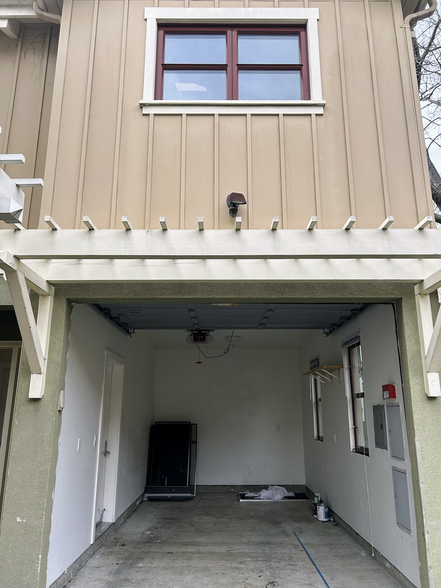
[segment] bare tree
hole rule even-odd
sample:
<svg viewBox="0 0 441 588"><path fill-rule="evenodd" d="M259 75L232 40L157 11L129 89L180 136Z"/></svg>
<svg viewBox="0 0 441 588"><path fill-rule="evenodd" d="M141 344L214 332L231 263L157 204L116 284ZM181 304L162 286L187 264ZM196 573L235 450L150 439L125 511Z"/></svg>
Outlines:
<svg viewBox="0 0 441 588"><path fill-rule="evenodd" d="M435 207L435 219L437 223L441 223L441 176L431 159L429 151L432 146L438 146L441 150L441 15L439 7L430 17L420 21L415 29L415 35L413 39L413 47L424 130L426 141L426 147L430 178L432 197Z"/></svg>

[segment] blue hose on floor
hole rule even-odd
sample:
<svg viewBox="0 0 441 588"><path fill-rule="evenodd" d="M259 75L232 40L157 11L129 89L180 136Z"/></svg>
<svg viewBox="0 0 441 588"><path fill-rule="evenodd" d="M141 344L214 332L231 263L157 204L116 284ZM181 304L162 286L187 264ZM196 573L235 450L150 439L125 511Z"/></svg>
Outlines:
<svg viewBox="0 0 441 588"><path fill-rule="evenodd" d="M331 588L327 582L317 566L305 547L296 532L293 532L295 536L299 542L305 552L313 565L322 579L327 588Z"/></svg>

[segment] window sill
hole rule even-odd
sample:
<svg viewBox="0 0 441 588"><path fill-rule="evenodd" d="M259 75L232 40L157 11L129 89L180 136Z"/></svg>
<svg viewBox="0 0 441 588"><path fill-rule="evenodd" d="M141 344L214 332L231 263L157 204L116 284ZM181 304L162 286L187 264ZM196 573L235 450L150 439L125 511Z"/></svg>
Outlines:
<svg viewBox="0 0 441 588"><path fill-rule="evenodd" d="M365 448L354 448L353 450L352 448L352 453L353 453L366 456L367 457L369 457L369 449Z"/></svg>
<svg viewBox="0 0 441 588"><path fill-rule="evenodd" d="M185 101L141 100L140 105L144 116L151 113L158 114L246 114L292 114L297 115L314 114L323 115L326 102L322 100L295 100L291 101L273 100L256 100L250 101L226 100L218 101L212 100L208 101Z"/></svg>

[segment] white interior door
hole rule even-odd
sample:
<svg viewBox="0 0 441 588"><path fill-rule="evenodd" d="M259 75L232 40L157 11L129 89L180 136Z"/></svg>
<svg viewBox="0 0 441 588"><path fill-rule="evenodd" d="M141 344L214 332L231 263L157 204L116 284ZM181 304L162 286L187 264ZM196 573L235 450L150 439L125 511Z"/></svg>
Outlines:
<svg viewBox="0 0 441 588"><path fill-rule="evenodd" d="M102 392L102 398L101 421L98 446L99 452L97 464L96 495L94 514L94 520L92 541L94 540L96 527L101 523L112 523L115 519L115 514L119 449L124 371L124 360L111 352L105 351L105 365Z"/></svg>

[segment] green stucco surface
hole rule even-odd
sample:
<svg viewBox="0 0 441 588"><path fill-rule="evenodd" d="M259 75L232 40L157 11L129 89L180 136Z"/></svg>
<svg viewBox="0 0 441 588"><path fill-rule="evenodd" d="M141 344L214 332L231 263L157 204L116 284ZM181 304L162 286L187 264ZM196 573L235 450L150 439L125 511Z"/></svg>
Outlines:
<svg viewBox="0 0 441 588"><path fill-rule="evenodd" d="M175 283L65 285L57 287L52 324L47 378L44 399L31 401L27 397L29 382L29 370L24 353L21 360L7 483L0 532L0 585L10 588L45 588L52 505L61 418L57 410L58 394L64 383L70 310L70 301L79 303L131 301L136 302L183 302L187 301L246 302L396 302L397 319L412 470L412 476L415 499L422 588L441 588L441 510L439 506L441 438L441 398L430 399L426 397L423 380L423 366L419 338L413 285L397 285L386 283L327 283L237 282ZM0 287L0 304L10 303Z"/></svg>

